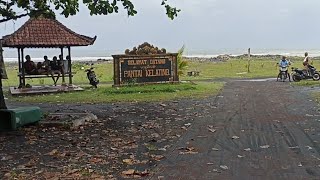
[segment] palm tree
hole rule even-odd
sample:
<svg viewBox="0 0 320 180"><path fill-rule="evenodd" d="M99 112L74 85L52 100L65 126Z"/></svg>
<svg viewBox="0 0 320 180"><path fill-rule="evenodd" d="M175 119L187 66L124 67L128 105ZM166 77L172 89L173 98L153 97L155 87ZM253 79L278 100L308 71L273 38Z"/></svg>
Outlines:
<svg viewBox="0 0 320 180"><path fill-rule="evenodd" d="M183 54L185 47L185 45L183 45L178 52L177 58L178 66L178 74L179 76L184 74L184 72L183 72L188 65L188 62L184 60L183 59Z"/></svg>

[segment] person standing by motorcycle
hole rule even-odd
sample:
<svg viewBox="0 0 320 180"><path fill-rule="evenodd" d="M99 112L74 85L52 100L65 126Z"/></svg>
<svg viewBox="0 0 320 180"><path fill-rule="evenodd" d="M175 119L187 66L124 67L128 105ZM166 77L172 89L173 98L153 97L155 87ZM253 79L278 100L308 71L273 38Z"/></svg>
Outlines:
<svg viewBox="0 0 320 180"><path fill-rule="evenodd" d="M290 64L291 66L291 62L290 61L286 59L286 56L282 56L282 58L278 64L280 68L281 68L282 67L287 67L286 73L288 77L290 82L291 82L291 80L290 76L288 72L288 68ZM281 69L279 71L279 73L277 78L277 82L279 77L280 77L281 73Z"/></svg>
<svg viewBox="0 0 320 180"><path fill-rule="evenodd" d="M310 65L311 61L308 55L308 52L305 52L305 57L303 61L303 65L306 71L308 76L312 76L313 72L311 72L312 66Z"/></svg>

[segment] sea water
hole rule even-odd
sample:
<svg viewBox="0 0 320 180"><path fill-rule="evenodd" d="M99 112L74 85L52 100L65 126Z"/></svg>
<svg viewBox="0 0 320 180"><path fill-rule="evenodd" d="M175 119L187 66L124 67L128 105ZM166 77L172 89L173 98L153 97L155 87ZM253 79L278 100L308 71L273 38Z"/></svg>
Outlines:
<svg viewBox="0 0 320 180"><path fill-rule="evenodd" d="M254 55L275 55L296 56L303 57L305 52L308 52L310 57L316 57L320 56L320 50L314 49L309 50L307 49L294 49L296 50L288 49L255 49L251 48L251 54ZM216 50L194 51L186 49L184 53L185 58L186 57L212 58L221 55L226 55L235 56L242 55L247 53L247 49L224 49ZM97 56L92 56L93 52L87 52L89 53L82 52L84 53L74 53L72 56L72 61L86 61L84 62L96 61L100 59L103 60L111 60L113 59L110 54L113 54L109 53L103 56L104 52L99 52ZM18 61L16 53L11 52L7 54L5 49L4 54L4 61L7 62L16 62ZM39 62L43 61L43 53L44 52L38 51L42 53L32 52L31 56L33 61L35 62ZM85 55L87 54L91 54L89 56ZM50 56L49 57L49 59L53 59ZM120 53L112 53L114 54L118 54ZM77 54L81 54L82 55L77 55Z"/></svg>

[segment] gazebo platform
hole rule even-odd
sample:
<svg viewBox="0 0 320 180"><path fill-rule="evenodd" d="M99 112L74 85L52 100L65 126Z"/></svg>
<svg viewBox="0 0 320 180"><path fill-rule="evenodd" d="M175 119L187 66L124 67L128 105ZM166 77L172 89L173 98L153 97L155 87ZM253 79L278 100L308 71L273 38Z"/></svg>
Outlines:
<svg viewBox="0 0 320 180"><path fill-rule="evenodd" d="M78 86L74 85L68 86L64 86L59 85L55 86L34 86L30 88L24 88L10 87L10 93L13 95L31 95L40 94L55 93L68 92L79 91L83 91L84 89Z"/></svg>

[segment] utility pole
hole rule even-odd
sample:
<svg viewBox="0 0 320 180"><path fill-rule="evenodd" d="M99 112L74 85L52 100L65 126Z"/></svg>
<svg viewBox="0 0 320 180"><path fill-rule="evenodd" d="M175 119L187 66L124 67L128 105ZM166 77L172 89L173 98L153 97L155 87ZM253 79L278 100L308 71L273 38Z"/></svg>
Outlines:
<svg viewBox="0 0 320 180"><path fill-rule="evenodd" d="M248 59L247 68L247 72L250 73L250 68L251 62L250 64L251 58L251 50L252 49L248 48Z"/></svg>

